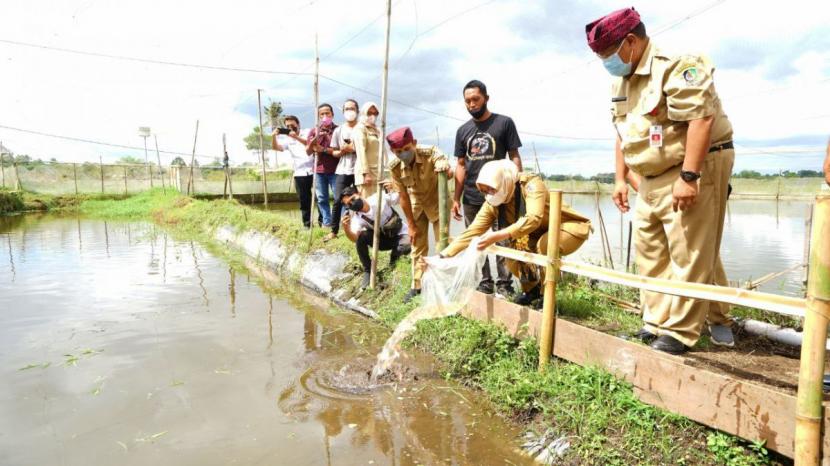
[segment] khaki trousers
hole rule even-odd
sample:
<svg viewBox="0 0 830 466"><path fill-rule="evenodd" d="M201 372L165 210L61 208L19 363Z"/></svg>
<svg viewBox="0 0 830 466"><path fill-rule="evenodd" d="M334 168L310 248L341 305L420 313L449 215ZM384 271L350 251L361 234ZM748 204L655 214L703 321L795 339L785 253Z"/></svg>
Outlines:
<svg viewBox="0 0 830 466"><path fill-rule="evenodd" d="M699 190L695 205L688 210L675 212L672 208L672 188L679 176L680 167L675 167L660 175L642 179L635 210L635 234L636 260L640 273L644 276L708 284L727 285L726 275L719 257L719 250L723 232L728 182L734 161L734 149L707 153L699 182ZM642 291L641 296L645 329L657 335L670 335L690 347L696 344L707 317L712 324L730 322L727 305L651 292Z"/></svg>
<svg viewBox="0 0 830 466"><path fill-rule="evenodd" d="M421 279L424 272L423 268L419 263L421 258L428 254L429 242L429 227L431 222L433 234L433 238L437 243L439 236L439 221L430 222L426 214L422 211L419 216L415 219L415 225L419 233L412 244L410 256L412 261L412 289L421 289Z"/></svg>
<svg viewBox="0 0 830 466"><path fill-rule="evenodd" d="M508 270L519 280L521 288L523 292L528 292L543 282L545 273L545 269L536 265L510 259L506 259L505 264ZM567 221L560 230L559 247L560 257L569 255L574 252L584 243L587 238L578 237L566 230ZM546 232L537 240L529 245L531 252L543 255L547 255L547 251L548 233Z"/></svg>

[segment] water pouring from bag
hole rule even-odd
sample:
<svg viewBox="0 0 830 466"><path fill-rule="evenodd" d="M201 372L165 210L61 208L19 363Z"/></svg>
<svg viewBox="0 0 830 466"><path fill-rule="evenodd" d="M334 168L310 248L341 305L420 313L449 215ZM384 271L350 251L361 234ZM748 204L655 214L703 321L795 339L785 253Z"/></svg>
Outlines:
<svg viewBox="0 0 830 466"><path fill-rule="evenodd" d="M441 258L437 256L425 257L427 267L422 278L422 304L411 312L399 323L379 354L370 379L375 382L393 366L400 356L401 343L415 328L417 321L451 316L457 314L468 303L470 295L475 289L481 278L481 271L487 252L477 251L478 238L474 238L462 253L450 258Z"/></svg>

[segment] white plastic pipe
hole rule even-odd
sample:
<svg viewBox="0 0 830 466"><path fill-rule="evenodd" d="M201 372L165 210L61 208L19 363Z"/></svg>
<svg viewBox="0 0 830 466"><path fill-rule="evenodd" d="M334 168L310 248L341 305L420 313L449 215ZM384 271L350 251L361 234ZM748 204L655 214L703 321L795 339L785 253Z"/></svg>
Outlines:
<svg viewBox="0 0 830 466"><path fill-rule="evenodd" d="M802 333L790 328L782 327L772 324L751 319L747 319L739 322L739 324L747 333L758 336L763 336L774 341L792 346L801 347L803 337ZM826 349L830 351L830 339L826 344Z"/></svg>

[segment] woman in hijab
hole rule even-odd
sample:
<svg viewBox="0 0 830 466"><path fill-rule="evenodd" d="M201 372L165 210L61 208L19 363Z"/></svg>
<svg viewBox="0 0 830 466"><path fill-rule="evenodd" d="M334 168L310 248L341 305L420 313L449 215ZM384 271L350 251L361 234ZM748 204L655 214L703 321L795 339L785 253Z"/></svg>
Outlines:
<svg viewBox="0 0 830 466"><path fill-rule="evenodd" d="M542 254L547 254L547 234L550 206L547 186L538 174L519 171L511 160L502 159L489 162L482 167L476 182L477 187L485 196L485 201L474 220L462 234L456 238L440 253L440 257L451 257L465 249L474 237L480 237L478 249L483 250L495 243L510 240L512 248ZM591 232L590 220L563 204L561 216L561 227L559 245L561 255L571 254L581 246ZM507 268L519 279L523 292L513 300L518 304L527 305L541 297L541 274L536 265L507 259ZM498 221L499 229L491 232L491 226Z"/></svg>
<svg viewBox="0 0 830 466"><path fill-rule="evenodd" d="M365 198L375 193L378 179L378 159L380 147L380 133L376 125L376 120L379 113L379 106L373 102L366 102L360 110L360 122L355 128L352 135L356 156L354 176L356 185L360 191L360 195Z"/></svg>

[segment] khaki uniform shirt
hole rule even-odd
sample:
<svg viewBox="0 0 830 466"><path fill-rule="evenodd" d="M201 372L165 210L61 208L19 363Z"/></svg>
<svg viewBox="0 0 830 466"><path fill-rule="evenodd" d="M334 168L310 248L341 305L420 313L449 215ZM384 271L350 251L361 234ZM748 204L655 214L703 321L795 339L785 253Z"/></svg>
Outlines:
<svg viewBox="0 0 830 466"><path fill-rule="evenodd" d="M374 177L373 183L377 183L378 159L380 145L379 130L367 127L362 124L358 124L354 129L352 133L352 138L355 148L356 158L354 170L355 182L358 186L364 184L364 174L371 173Z"/></svg>
<svg viewBox="0 0 830 466"><path fill-rule="evenodd" d="M636 173L645 176L656 176L683 162L689 121L714 116L710 142L710 147L732 141L732 126L723 110L713 82L714 67L707 57L693 55L671 56L662 53L650 39L648 45L633 75L616 80L612 87L612 101L611 108L613 123L621 140L621 148L627 166Z"/></svg>
<svg viewBox="0 0 830 466"><path fill-rule="evenodd" d="M436 162L440 160L447 161L447 157L437 147L428 147L418 145L415 151L414 161L408 166L402 163L397 157L393 157L390 166L391 176L399 192L406 191L409 195L412 209L413 217L417 219L423 211L431 222L437 222L439 218L438 184L438 175L435 171Z"/></svg>
<svg viewBox="0 0 830 466"><path fill-rule="evenodd" d="M517 219L517 212L515 208L515 199L511 198L503 205L505 221L510 225L504 228L509 234L511 240L516 241L528 237L527 244L532 245L547 232L549 222L550 200L547 187L539 175L532 173L520 172L517 182L525 207L525 214ZM449 258L455 255L467 247L472 239L485 233L490 229L499 216L499 208L485 202L480 209L474 220L462 234L456 238L440 254ZM590 231L590 220L564 204L561 213L562 228L573 232L586 239Z"/></svg>

